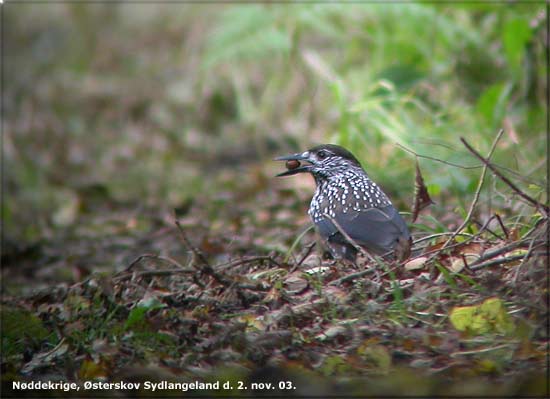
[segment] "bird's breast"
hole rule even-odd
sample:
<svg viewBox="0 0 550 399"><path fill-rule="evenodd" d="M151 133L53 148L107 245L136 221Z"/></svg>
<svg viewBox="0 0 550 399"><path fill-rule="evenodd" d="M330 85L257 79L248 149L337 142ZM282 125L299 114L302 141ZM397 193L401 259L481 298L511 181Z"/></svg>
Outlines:
<svg viewBox="0 0 550 399"><path fill-rule="evenodd" d="M365 176L350 174L350 176L345 176L338 178L324 181L319 183L310 205L309 214L314 223L318 223L328 216L335 218L342 214L346 214L349 212L363 212L373 208L382 208L392 204L387 197L374 182Z"/></svg>

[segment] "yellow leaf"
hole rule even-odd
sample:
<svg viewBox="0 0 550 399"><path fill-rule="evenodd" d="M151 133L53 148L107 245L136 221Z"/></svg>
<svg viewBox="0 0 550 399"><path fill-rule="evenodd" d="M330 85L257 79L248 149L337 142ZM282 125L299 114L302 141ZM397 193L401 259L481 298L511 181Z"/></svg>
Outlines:
<svg viewBox="0 0 550 399"><path fill-rule="evenodd" d="M246 314L237 318L238 322L246 323L246 330L249 331L264 331L266 328L265 324L263 321L263 316L258 316L251 314Z"/></svg>
<svg viewBox="0 0 550 399"><path fill-rule="evenodd" d="M462 331L467 331L475 335L479 335L489 333L510 333L514 331L514 324L510 318L502 301L497 298L489 298L479 305L459 307L455 307L451 310L450 317L450 321L457 330Z"/></svg>
<svg viewBox="0 0 550 399"><path fill-rule="evenodd" d="M88 380L107 377L108 373L107 372L107 366L101 361L97 363L90 359L86 359L82 363L78 374L80 378L84 380Z"/></svg>
<svg viewBox="0 0 550 399"><path fill-rule="evenodd" d="M493 373L498 371L498 366L496 362L494 360L490 359L481 359L477 361L476 368L478 372L485 373Z"/></svg>

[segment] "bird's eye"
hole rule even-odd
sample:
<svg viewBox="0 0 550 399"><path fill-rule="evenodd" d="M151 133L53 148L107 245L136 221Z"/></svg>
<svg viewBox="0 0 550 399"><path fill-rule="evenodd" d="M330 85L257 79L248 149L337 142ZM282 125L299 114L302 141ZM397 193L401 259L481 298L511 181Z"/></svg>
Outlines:
<svg viewBox="0 0 550 399"><path fill-rule="evenodd" d="M325 159L328 155L328 153L324 150L320 150L317 154L319 159Z"/></svg>

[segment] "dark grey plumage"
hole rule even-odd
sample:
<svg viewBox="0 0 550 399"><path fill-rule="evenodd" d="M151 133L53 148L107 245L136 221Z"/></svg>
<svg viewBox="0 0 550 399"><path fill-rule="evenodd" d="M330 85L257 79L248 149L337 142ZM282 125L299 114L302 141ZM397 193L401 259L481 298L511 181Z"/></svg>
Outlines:
<svg viewBox="0 0 550 399"><path fill-rule="evenodd" d="M341 229L357 244L372 254L381 255L391 253L399 260L405 260L410 254L411 237L406 224L384 192L368 176L356 158L348 151L340 146L325 144L313 148L305 152L277 158L275 160L304 161L309 164L290 169L277 176L284 176L307 172L311 173L315 179L317 187L308 212L319 233L335 258L343 258L354 261L358 251L339 230Z"/></svg>

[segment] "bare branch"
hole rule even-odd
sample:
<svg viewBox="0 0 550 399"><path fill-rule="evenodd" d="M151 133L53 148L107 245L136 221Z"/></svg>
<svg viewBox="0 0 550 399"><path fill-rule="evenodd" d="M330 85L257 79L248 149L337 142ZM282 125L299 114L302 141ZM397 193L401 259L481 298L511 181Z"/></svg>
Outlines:
<svg viewBox="0 0 550 399"><path fill-rule="evenodd" d="M174 221L179 230L182 239L187 248L192 251L202 264L202 266L196 268L201 272L212 277L217 282L227 288L234 288L238 290L246 289L262 291L268 290L261 284L253 284L239 283L230 279L222 273L217 272L209 263L201 252L191 244L178 220Z"/></svg>
<svg viewBox="0 0 550 399"><path fill-rule="evenodd" d="M484 164L470 166L462 165L430 156L418 153L411 149L406 147L399 143L395 143L398 147L411 154L418 158L427 159L436 162L466 170L477 169L482 168ZM524 174L522 174L514 170L504 166L493 163L492 165L496 168L507 172L514 175L518 179L527 183L541 185L541 183L537 181L526 177L532 174L544 164L545 160L543 160L544 162L540 163L534 168ZM442 146L456 151L456 149L449 145L445 145L441 143L428 143L430 144Z"/></svg>
<svg viewBox="0 0 550 399"><path fill-rule="evenodd" d="M281 267L281 265L270 256L252 256L254 257L245 258L236 260L226 263L221 264L216 266L216 269L220 271L232 268L243 265L249 263L255 262L268 261L276 266Z"/></svg>
<svg viewBox="0 0 550 399"><path fill-rule="evenodd" d="M459 233L468 225L472 216L480 196L481 191L485 178L488 166L485 162L478 184L474 197L471 203L466 217L461 225L449 239L447 244ZM504 131L502 128L497 134L493 142L488 155L487 158L489 161L493 154L497 144L501 137Z"/></svg>
<svg viewBox="0 0 550 399"><path fill-rule="evenodd" d="M369 268L371 269L366 269L358 272L354 272L337 279L330 282L329 285L338 285L344 282L350 281L364 276L375 272L375 268Z"/></svg>
<svg viewBox="0 0 550 399"><path fill-rule="evenodd" d="M196 247L194 247L188 239L185 233L183 228L178 220L175 220L175 223L178 228L181 237L184 244L201 262L204 265L210 268L211 268L210 264L202 253L203 252L199 251Z"/></svg>
<svg viewBox="0 0 550 399"><path fill-rule="evenodd" d="M484 163L484 165L488 168L501 180L506 184L521 197L531 204L543 213L547 218L550 208L531 197L524 192L520 189L511 181L507 177L500 173L496 167L490 163L490 161L481 155L462 137L460 139L469 151Z"/></svg>
<svg viewBox="0 0 550 399"><path fill-rule="evenodd" d="M178 262L171 258L157 255L153 254L144 254L139 256L128 265L122 272L129 272L132 268L143 260L146 259L158 260L172 265L185 272L189 270L183 266Z"/></svg>
<svg viewBox="0 0 550 399"><path fill-rule="evenodd" d="M181 269L177 269L159 270L148 270L136 272L128 272L117 276L112 279L116 282L118 282L134 277L141 277L164 276L171 276L175 274L188 273L193 273L197 271L194 269Z"/></svg>
<svg viewBox="0 0 550 399"><path fill-rule="evenodd" d="M426 159L445 164L451 166L463 169L479 169L483 165L467 166L466 166L454 163L433 157L416 153L416 152L398 143L396 143L396 145L405 151L408 152L416 157Z"/></svg>

